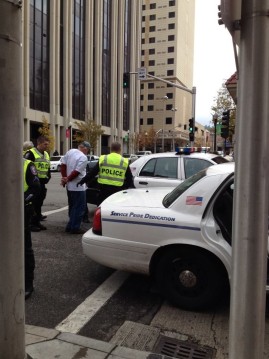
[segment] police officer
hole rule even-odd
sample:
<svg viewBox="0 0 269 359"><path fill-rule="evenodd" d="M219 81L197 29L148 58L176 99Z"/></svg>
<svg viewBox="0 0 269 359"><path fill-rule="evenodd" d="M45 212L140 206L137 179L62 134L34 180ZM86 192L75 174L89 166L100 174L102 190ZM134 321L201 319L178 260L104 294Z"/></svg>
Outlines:
<svg viewBox="0 0 269 359"><path fill-rule="evenodd" d="M33 291L33 284L34 276L35 262L34 253L32 247L31 231L30 227L31 217L33 212L32 201L38 194L40 190L40 183L37 175L37 171L33 162L32 162L23 158L24 187L24 243L25 251L24 249L25 257L25 299L29 298Z"/></svg>
<svg viewBox="0 0 269 359"><path fill-rule="evenodd" d="M37 137L37 146L32 148L25 153L24 157L30 161L34 162L37 172L41 187L39 195L35 198L33 203L35 212L32 218L32 222L31 229L33 231L37 231L44 230L47 228L39 222L47 217L41 215L41 210L42 206L45 199L47 190L45 185L48 183L51 177L50 170L50 157L47 151L49 147L49 142L48 138L44 136Z"/></svg>
<svg viewBox="0 0 269 359"><path fill-rule="evenodd" d="M121 144L117 142L113 142L111 145L111 153L107 155L100 156L99 161L86 175L77 185L81 185L91 181L98 175L98 180L97 180L100 191L97 206L105 199L111 195L126 188L134 188L133 177L129 165L128 159L121 156Z"/></svg>

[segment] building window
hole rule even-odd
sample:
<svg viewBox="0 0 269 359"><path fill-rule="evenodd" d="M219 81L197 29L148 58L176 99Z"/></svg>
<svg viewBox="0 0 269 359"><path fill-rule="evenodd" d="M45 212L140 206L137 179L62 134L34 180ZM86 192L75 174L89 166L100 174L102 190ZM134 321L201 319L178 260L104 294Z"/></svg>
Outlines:
<svg viewBox="0 0 269 359"><path fill-rule="evenodd" d="M144 44L145 44L145 38L142 38L141 43Z"/></svg>
<svg viewBox="0 0 269 359"><path fill-rule="evenodd" d="M149 19L150 17L150 21L155 20L156 20L156 16L157 15L154 14L150 15Z"/></svg>
<svg viewBox="0 0 269 359"><path fill-rule="evenodd" d="M141 67L144 67L145 61L141 61Z"/></svg>
<svg viewBox="0 0 269 359"><path fill-rule="evenodd" d="M155 43L155 37L150 37L149 39L149 43Z"/></svg>
<svg viewBox="0 0 269 359"><path fill-rule="evenodd" d="M140 99L141 101L144 100L144 95L140 95Z"/></svg>
<svg viewBox="0 0 269 359"><path fill-rule="evenodd" d="M174 58L168 58L167 60L167 64L174 64Z"/></svg>
<svg viewBox="0 0 269 359"><path fill-rule="evenodd" d="M147 125L153 125L154 120L152 119L154 118L147 118Z"/></svg>
<svg viewBox="0 0 269 359"><path fill-rule="evenodd" d="M174 52L174 47L172 46L170 48L169 46L167 50L168 52L169 53Z"/></svg>
<svg viewBox="0 0 269 359"><path fill-rule="evenodd" d="M73 63L72 94L72 114L73 118L81 120L85 120L85 13L86 7L85 0L74 0L73 3L74 8L73 9Z"/></svg>
<svg viewBox="0 0 269 359"><path fill-rule="evenodd" d="M152 82L148 83L148 89L153 89L155 87L153 82L151 83Z"/></svg>
<svg viewBox="0 0 269 359"><path fill-rule="evenodd" d="M151 48L150 50L149 48L149 55L151 55L155 54L155 48Z"/></svg>
<svg viewBox="0 0 269 359"><path fill-rule="evenodd" d="M149 60L149 66L155 66L155 60Z"/></svg>
<svg viewBox="0 0 269 359"><path fill-rule="evenodd" d="M146 5L142 5L142 9L143 11L146 10Z"/></svg>
<svg viewBox="0 0 269 359"><path fill-rule="evenodd" d="M30 93L30 106L32 109L49 112L49 98L50 94L49 89L50 85L49 80L49 54L50 50L49 35L49 25L50 21L49 14L49 0L32 0L30 7L30 77L29 81Z"/></svg>
<svg viewBox="0 0 269 359"><path fill-rule="evenodd" d="M168 41L174 41L175 39L175 35L168 35Z"/></svg>
<svg viewBox="0 0 269 359"><path fill-rule="evenodd" d="M168 93L166 94L168 98L169 99L173 99L173 93Z"/></svg>
<svg viewBox="0 0 269 359"><path fill-rule="evenodd" d="M174 0L170 0L169 2L169 6L175 6L176 1Z"/></svg>
<svg viewBox="0 0 269 359"><path fill-rule="evenodd" d="M168 25L168 29L170 30L171 29L175 29L175 23L171 23L169 24Z"/></svg>
<svg viewBox="0 0 269 359"><path fill-rule="evenodd" d="M168 17L170 18L174 18L175 16L175 12L169 12Z"/></svg>
<svg viewBox="0 0 269 359"><path fill-rule="evenodd" d="M166 110L172 110L173 106L172 108L172 104L167 104L166 106Z"/></svg>
<svg viewBox="0 0 269 359"><path fill-rule="evenodd" d="M147 108L148 111L154 111L154 106L153 105L149 105Z"/></svg>
<svg viewBox="0 0 269 359"><path fill-rule="evenodd" d="M144 56L145 52L144 48L142 51L141 49L141 56Z"/></svg>
<svg viewBox="0 0 269 359"><path fill-rule="evenodd" d="M143 112L143 106L140 106L140 111Z"/></svg>
<svg viewBox="0 0 269 359"><path fill-rule="evenodd" d="M145 21L145 16L142 16L142 21Z"/></svg>
<svg viewBox="0 0 269 359"><path fill-rule="evenodd" d="M172 123L172 117L166 117L165 122L166 125L171 125Z"/></svg>
<svg viewBox="0 0 269 359"><path fill-rule="evenodd" d="M156 9L156 3L152 3L151 5L150 3L150 9Z"/></svg>
<svg viewBox="0 0 269 359"><path fill-rule="evenodd" d="M140 125L143 125L143 118L140 118Z"/></svg>
<svg viewBox="0 0 269 359"><path fill-rule="evenodd" d="M148 94L148 100L154 100L154 94Z"/></svg>
<svg viewBox="0 0 269 359"><path fill-rule="evenodd" d="M145 33L145 27L142 27L142 33Z"/></svg>
<svg viewBox="0 0 269 359"><path fill-rule="evenodd" d="M174 74L174 70L167 70L167 76L173 76Z"/></svg>
<svg viewBox="0 0 269 359"><path fill-rule="evenodd" d="M140 85L140 89L144 89L144 83L143 83L141 84Z"/></svg>
<svg viewBox="0 0 269 359"><path fill-rule="evenodd" d="M154 26L150 26L149 28L149 32L153 32L156 31L156 27Z"/></svg>
<svg viewBox="0 0 269 359"><path fill-rule="evenodd" d="M155 76L155 72L153 71L149 71L148 74Z"/></svg>

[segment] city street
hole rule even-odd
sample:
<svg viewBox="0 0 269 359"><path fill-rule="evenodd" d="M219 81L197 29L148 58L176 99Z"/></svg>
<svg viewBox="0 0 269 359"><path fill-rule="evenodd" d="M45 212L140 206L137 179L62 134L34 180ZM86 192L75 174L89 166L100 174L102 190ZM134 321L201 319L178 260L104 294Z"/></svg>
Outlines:
<svg viewBox="0 0 269 359"><path fill-rule="evenodd" d="M48 215L47 220L42 223L47 226L47 230L32 234L36 260L35 283L35 290L31 298L26 301L26 324L59 330L63 332L70 332L135 349L150 351L154 349L158 339L162 337L194 344L208 351L208 358L216 358L221 359L228 358L228 328L229 304L227 300L213 310L209 310L205 312L189 312L178 309L163 301L153 281L148 277L115 271L93 262L82 253L81 240L81 235L72 235L64 232L65 225L67 218L67 201L65 189L60 186L60 173L53 173L52 178L48 186L48 192L43 211ZM265 358L269 358L269 323L267 319L266 328ZM83 227L86 231L91 225L84 223ZM92 217L94 207L89 207Z"/></svg>

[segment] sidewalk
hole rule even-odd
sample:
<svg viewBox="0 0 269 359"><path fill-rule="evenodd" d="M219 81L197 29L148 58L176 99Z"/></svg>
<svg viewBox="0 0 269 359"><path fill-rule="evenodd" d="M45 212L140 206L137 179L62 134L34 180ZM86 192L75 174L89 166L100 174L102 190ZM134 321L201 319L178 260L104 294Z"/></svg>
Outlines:
<svg viewBox="0 0 269 359"><path fill-rule="evenodd" d="M87 338L82 336L69 333L62 333L56 330L27 325L25 326L26 338L26 350L29 359L83 359L161 359L165 357L162 355L148 353L150 352L140 351L93 339Z"/></svg>

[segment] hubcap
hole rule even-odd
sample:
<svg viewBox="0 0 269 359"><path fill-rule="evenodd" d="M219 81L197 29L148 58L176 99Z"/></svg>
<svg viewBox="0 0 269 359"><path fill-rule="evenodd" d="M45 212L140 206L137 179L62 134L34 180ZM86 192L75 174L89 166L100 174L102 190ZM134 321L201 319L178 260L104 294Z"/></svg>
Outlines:
<svg viewBox="0 0 269 359"><path fill-rule="evenodd" d="M195 274L192 272L188 270L184 270L186 271L182 271L179 276L180 283L185 287L187 288L191 288L195 286L197 282L197 278Z"/></svg>

